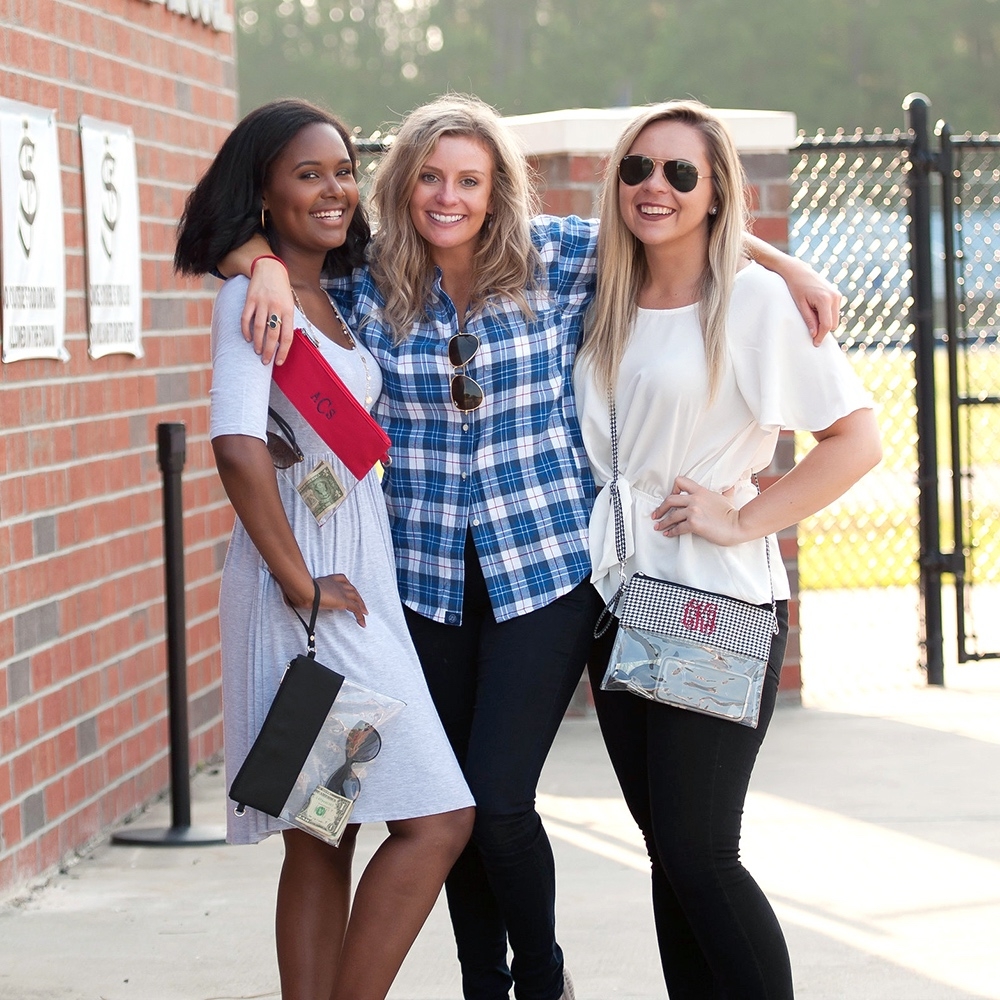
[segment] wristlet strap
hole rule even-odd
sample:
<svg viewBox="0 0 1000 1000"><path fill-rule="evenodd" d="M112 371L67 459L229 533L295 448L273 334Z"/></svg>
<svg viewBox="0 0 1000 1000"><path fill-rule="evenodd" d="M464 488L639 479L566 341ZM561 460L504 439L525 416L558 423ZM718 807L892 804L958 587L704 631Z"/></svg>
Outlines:
<svg viewBox="0 0 1000 1000"><path fill-rule="evenodd" d="M320 588L318 583L314 578L314 596L310 620L307 625L305 620L293 606L293 610L307 632L307 654L309 658L314 659L316 651L316 642L315 627L317 619L320 602Z"/></svg>

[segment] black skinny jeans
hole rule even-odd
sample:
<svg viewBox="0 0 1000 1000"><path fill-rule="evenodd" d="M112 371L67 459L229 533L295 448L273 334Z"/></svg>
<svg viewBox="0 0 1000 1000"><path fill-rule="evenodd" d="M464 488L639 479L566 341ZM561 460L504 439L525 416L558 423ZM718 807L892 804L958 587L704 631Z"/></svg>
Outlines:
<svg viewBox="0 0 1000 1000"><path fill-rule="evenodd" d="M739 860L742 813L752 769L773 711L787 636L787 601L778 603L779 634L772 641L759 724L756 729L646 700L626 692L601 692L600 687L617 629L612 628L595 644L589 668L600 727L628 807L642 831L651 861L654 917L662 965L670 1000L790 1000L793 995L790 965L782 930L766 897Z"/></svg>
<svg viewBox="0 0 1000 1000"><path fill-rule="evenodd" d="M405 608L406 618L438 713L477 803L473 837L446 880L446 892L460 960L465 1000L507 1000L512 984L517 1000L557 1000L563 992L563 955L555 937L555 874L552 850L533 802L541 769L586 663L600 601L595 589L586 582L544 608L499 624L495 621L476 551L470 537L466 546L463 622L460 627L436 623ZM508 967L508 942L513 956Z"/></svg>

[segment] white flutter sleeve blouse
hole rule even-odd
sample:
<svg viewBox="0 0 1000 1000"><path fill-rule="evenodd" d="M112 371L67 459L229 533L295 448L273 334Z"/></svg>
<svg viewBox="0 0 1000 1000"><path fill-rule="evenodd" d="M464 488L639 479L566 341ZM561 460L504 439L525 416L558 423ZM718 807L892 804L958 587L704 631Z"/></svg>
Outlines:
<svg viewBox="0 0 1000 1000"><path fill-rule="evenodd" d="M741 507L757 494L749 476L769 466L781 428L816 431L857 410L873 404L832 335L816 348L781 277L751 263L737 274L729 312L728 355L714 402L708 405L708 375L697 305L665 310L640 309L618 375L615 395L619 442L619 485L625 514L627 575L638 572L760 604L770 603L772 582L776 599L788 598L789 588L774 536L770 540L771 583L768 579L764 541L759 539L733 546L718 546L691 533L669 538L654 530L651 514L671 491L676 477L685 476L716 492L734 488L733 502ZM609 485L612 469L608 398L594 383L588 358L577 361L574 379L586 452L600 490L590 522L592 581L607 601L620 583Z"/></svg>

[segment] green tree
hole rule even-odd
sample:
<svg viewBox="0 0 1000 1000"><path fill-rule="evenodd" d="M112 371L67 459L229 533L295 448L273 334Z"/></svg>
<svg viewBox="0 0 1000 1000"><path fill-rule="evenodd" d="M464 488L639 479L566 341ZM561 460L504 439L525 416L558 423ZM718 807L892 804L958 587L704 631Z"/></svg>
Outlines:
<svg viewBox="0 0 1000 1000"><path fill-rule="evenodd" d="M406 0L239 0L237 47L242 110L278 96L296 94L327 104L366 133L398 119L415 105L447 90L472 91L509 114L577 107L625 106L690 94L718 107L752 107L794 111L804 130L902 126L901 100L909 91L923 91L933 100L933 115L946 117L956 130L997 131L1000 127L1000 0L858 0L844 5L824 0L774 0L750 6L737 0Z"/></svg>

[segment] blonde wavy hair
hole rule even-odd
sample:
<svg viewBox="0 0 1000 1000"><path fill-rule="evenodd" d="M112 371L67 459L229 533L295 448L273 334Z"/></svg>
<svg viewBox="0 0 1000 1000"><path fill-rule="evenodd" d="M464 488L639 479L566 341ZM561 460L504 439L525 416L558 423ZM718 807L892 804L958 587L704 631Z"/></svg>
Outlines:
<svg viewBox="0 0 1000 1000"><path fill-rule="evenodd" d="M465 136L482 143L492 158L492 211L480 234L480 243L475 254L470 310L480 310L492 296L505 296L515 301L530 319L534 316L525 293L536 284L541 259L531 240L529 219L538 210L525 158L512 133L503 124L496 110L473 96L450 93L416 109L405 118L375 174L371 200L378 228L369 253L370 270L386 302L381 314L397 343L405 340L414 324L425 316L435 273L427 243L417 232L410 217L409 202L421 169L442 136Z"/></svg>
<svg viewBox="0 0 1000 1000"><path fill-rule="evenodd" d="M725 124L711 109L694 100L678 100L651 107L626 127L609 159L600 199L600 232L598 240L598 272L595 298L589 310L581 356L590 359L598 385L612 391L637 312L637 299L650 274L642 244L626 225L619 210L617 165L646 127L660 121L680 122L697 130L705 142L716 197L717 215L709 215L708 263L702 278L699 310L709 374L710 400L715 396L725 357L727 313L734 280L743 252L745 230L750 219L746 176L738 152Z"/></svg>

